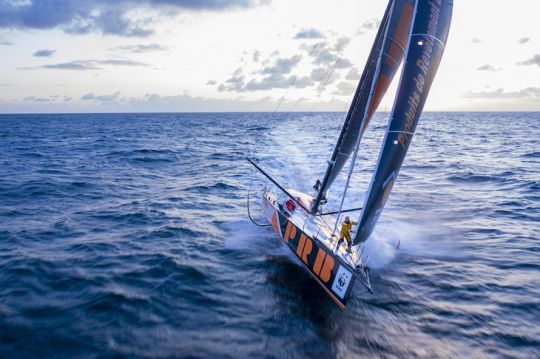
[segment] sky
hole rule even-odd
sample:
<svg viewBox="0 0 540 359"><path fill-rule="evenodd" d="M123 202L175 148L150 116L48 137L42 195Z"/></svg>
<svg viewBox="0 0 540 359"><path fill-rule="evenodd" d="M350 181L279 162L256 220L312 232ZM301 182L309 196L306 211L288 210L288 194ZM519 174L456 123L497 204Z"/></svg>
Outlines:
<svg viewBox="0 0 540 359"><path fill-rule="evenodd" d="M347 111L387 3L381 0L221 0L0 0L0 113L93 112L332 111ZM426 111L540 111L540 33L537 21L540 5L539 0L455 0L452 27L443 59L425 107ZM391 111L398 75L380 107L381 111Z"/></svg>

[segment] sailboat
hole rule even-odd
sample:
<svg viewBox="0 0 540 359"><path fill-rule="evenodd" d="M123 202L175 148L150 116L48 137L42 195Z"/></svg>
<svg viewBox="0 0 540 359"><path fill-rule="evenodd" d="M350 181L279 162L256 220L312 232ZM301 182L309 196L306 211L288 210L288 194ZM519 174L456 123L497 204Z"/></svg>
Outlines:
<svg viewBox="0 0 540 359"><path fill-rule="evenodd" d="M346 306L356 281L360 282L369 292L373 293L369 275L370 271L362 245L371 235L394 185L410 144L444 51L450 27L453 4L453 0L390 0L387 6L343 126L322 180L317 180L314 189L317 194L313 195L284 187L253 160L248 158L249 162L273 184L262 191L262 206L269 223L282 241L287 245L307 271L342 310ZM401 77L380 152L362 208L343 209L344 203L363 134L403 61ZM324 212L330 188L348 161L351 161L338 211ZM352 251L340 244L338 227L342 216L349 212L359 212L356 230L352 239Z"/></svg>

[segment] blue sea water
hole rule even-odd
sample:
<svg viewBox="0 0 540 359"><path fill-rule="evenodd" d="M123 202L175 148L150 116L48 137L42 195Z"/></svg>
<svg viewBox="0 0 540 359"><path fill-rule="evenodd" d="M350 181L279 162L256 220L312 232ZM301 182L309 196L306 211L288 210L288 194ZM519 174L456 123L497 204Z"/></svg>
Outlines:
<svg viewBox="0 0 540 359"><path fill-rule="evenodd" d="M260 188L265 181L243 158L249 154L285 185L307 191L322 175L343 121L343 113L211 113L207 114L129 114L1 115L0 123L0 358L50 357L329 358L379 357L464 358L540 358L540 113L425 113L378 227L366 245L375 293L367 294L358 284L346 309L341 312L279 242L271 229L254 226L246 216L246 198L249 187ZM346 205L361 205L380 146L388 115L378 113L364 140ZM337 180L329 208L336 208L344 178Z"/></svg>

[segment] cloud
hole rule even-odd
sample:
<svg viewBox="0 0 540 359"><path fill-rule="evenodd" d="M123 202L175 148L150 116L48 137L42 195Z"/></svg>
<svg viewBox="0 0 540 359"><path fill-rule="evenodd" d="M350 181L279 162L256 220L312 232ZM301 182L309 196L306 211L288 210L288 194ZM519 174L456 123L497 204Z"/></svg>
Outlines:
<svg viewBox="0 0 540 359"><path fill-rule="evenodd" d="M9 41L1 40L0 40L0 45L3 46L12 46L15 44Z"/></svg>
<svg viewBox="0 0 540 359"><path fill-rule="evenodd" d="M372 19L364 22L358 30L357 29L356 35L362 35L369 31L378 29L380 25L380 20L376 19Z"/></svg>
<svg viewBox="0 0 540 359"><path fill-rule="evenodd" d="M124 97L114 94L97 96L90 93L87 100L74 101L69 97L58 96L53 98L30 97L26 102L22 99L7 102L0 99L0 113L28 113L32 112L47 113L98 112L198 112L202 111L227 112L250 112L275 111L278 105L280 110L287 111L291 110L298 111L343 111L348 102L339 97L330 96L315 101L302 98L291 98L285 99L266 96L250 99L240 96L225 98L210 98L191 95L187 92L176 95L163 95L155 93L149 93L141 96L131 97ZM107 102L100 102L95 98L102 97L106 99L117 98Z"/></svg>
<svg viewBox="0 0 540 359"><path fill-rule="evenodd" d="M33 56L36 57L51 57L56 51L57 50L42 49L44 50L39 50L33 53Z"/></svg>
<svg viewBox="0 0 540 359"><path fill-rule="evenodd" d="M128 66L132 67L139 66L143 67L148 65L145 63L127 60L108 59L106 60L79 60L63 63L52 64L48 64L36 67L22 67L18 69L23 70L49 69L64 70L77 70L81 71L96 70L102 70L104 66Z"/></svg>
<svg viewBox="0 0 540 359"><path fill-rule="evenodd" d="M506 92L501 88L492 91L468 92L461 97L469 99L540 99L540 87L530 87L518 91L514 91Z"/></svg>
<svg viewBox="0 0 540 359"><path fill-rule="evenodd" d="M528 37L524 37L518 40L519 45L520 44L524 44L530 41L530 38Z"/></svg>
<svg viewBox="0 0 540 359"><path fill-rule="evenodd" d="M296 55L290 58L277 58L273 64L262 69L261 74L287 74L291 72L297 64L301 61L302 57L301 55Z"/></svg>
<svg viewBox="0 0 540 359"><path fill-rule="evenodd" d="M287 88L300 88L315 87L320 93L328 85L338 81L341 76L340 70L353 68L352 63L347 59L340 56L350 38L340 37L333 42L323 41L310 45L304 43L300 45L299 49L307 52L307 65L303 56L297 54L290 57L280 57L278 51L274 51L266 58L261 60L258 52L254 63L258 62L263 65L262 69L250 73L250 78L246 79L244 72L245 65L234 72L232 76L218 86L218 92L237 92L256 91ZM299 70L309 69L310 63L313 68L309 75L293 75L301 61L304 65Z"/></svg>
<svg viewBox="0 0 540 359"><path fill-rule="evenodd" d="M360 74L358 68L354 67L352 67L347 74L346 73L345 79L348 80L358 81L360 78Z"/></svg>
<svg viewBox="0 0 540 359"><path fill-rule="evenodd" d="M208 85L217 85L217 81L215 80L210 80L205 84Z"/></svg>
<svg viewBox="0 0 540 359"><path fill-rule="evenodd" d="M269 0L149 0L142 1L138 0L107 1L99 0L4 0L0 2L0 28L39 29L50 29L58 27L69 33L84 34L91 32L100 32L107 35L142 37L150 35L153 31L150 25L155 19L151 16L138 18L133 14L138 10L146 14L173 15L182 10L195 11L203 10L220 11L235 8L248 8L268 3Z"/></svg>
<svg viewBox="0 0 540 359"><path fill-rule="evenodd" d="M86 101L108 102L113 102L119 99L120 93L121 92L115 92L115 93L107 95L101 95L97 96L92 93L89 93L81 97L81 100Z"/></svg>
<svg viewBox="0 0 540 359"><path fill-rule="evenodd" d="M309 28L311 29L303 29L297 33L294 37L294 39L321 39L325 37L320 31L313 28Z"/></svg>
<svg viewBox="0 0 540 359"><path fill-rule="evenodd" d="M245 83L245 76L244 76L242 68L238 68L229 79L226 80L224 84L220 84L218 87L218 91L222 92L227 91L232 91L241 92L246 90L244 89Z"/></svg>
<svg viewBox="0 0 540 359"><path fill-rule="evenodd" d="M23 69L48 69L71 70L79 70L83 71L88 70L99 70L99 67L90 62L82 61L71 61L73 62L64 63L52 64L44 65L40 67L28 68L20 68Z"/></svg>
<svg viewBox="0 0 540 359"><path fill-rule="evenodd" d="M488 64L478 67L478 71L499 71L502 69L500 68L495 68L494 66Z"/></svg>
<svg viewBox="0 0 540 359"><path fill-rule="evenodd" d="M254 50L252 56L252 60L253 62L258 63L260 60L261 52L257 50Z"/></svg>
<svg viewBox="0 0 540 359"><path fill-rule="evenodd" d="M45 98L33 96L28 96L23 99L23 101L34 102L49 102L53 100L50 98Z"/></svg>
<svg viewBox="0 0 540 359"><path fill-rule="evenodd" d="M476 44L481 43L484 42L478 38L474 37L473 36L472 43L478 43Z"/></svg>
<svg viewBox="0 0 540 359"><path fill-rule="evenodd" d="M158 108L160 112L193 112L202 111L200 109L223 112L236 112L241 111L246 112L253 111L257 112L266 111L275 111L278 104L280 108L285 110L293 108L297 111L311 111L316 104L316 111L333 111L344 108L346 101L332 98L322 101L313 102L308 100L290 99L278 99L266 96L257 99L249 100L241 97L227 98L208 98L193 96L185 93L174 96L164 96L157 94L147 94L141 97L137 97L125 99L126 106L118 109L121 110L126 107L132 110L141 111L154 111Z"/></svg>
<svg viewBox="0 0 540 359"><path fill-rule="evenodd" d="M300 77L294 75L286 77L280 74L272 74L258 81L256 80L252 80L248 82L243 90L250 91L267 90L279 88L305 88L313 85L314 83L311 78L306 76Z"/></svg>
<svg viewBox="0 0 540 359"><path fill-rule="evenodd" d="M340 82L337 86L337 91L333 93L340 96L350 96L354 93L356 88L356 84L351 82L346 81L348 82Z"/></svg>
<svg viewBox="0 0 540 359"><path fill-rule="evenodd" d="M138 53L159 52L168 51L169 49L168 47L164 46L154 43L149 43L151 44L128 45L116 47L111 49L112 51L116 51L134 53Z"/></svg>
<svg viewBox="0 0 540 359"><path fill-rule="evenodd" d="M324 75L316 80L318 83L317 87L317 91L320 93L324 91L328 86L336 82L340 79L341 75L337 72L332 70L332 69L327 70ZM315 76L313 72L312 74L312 78Z"/></svg>
<svg viewBox="0 0 540 359"><path fill-rule="evenodd" d="M319 83L318 88L319 92L327 86L335 82L340 79L340 74L336 73L333 68L320 67L312 70L310 77L313 81Z"/></svg>
<svg viewBox="0 0 540 359"><path fill-rule="evenodd" d="M313 81L308 77L301 77L289 75L302 59L302 55L295 55L290 58L275 57L279 54L275 52L270 55L270 58L262 62L268 64L260 70L254 73L254 78L249 81L247 81L242 68L238 68L228 80L218 86L218 91L223 92L227 91L238 92L266 90L277 88L289 88L287 87L304 88L313 85Z"/></svg>
<svg viewBox="0 0 540 359"><path fill-rule="evenodd" d="M306 51L312 59L313 64L320 66L331 66L340 69L347 69L353 66L349 60L340 56L344 49L349 43L350 39L346 37L342 37L337 39L335 43L331 45L327 42L320 42L312 46L304 44L299 47Z"/></svg>
<svg viewBox="0 0 540 359"><path fill-rule="evenodd" d="M533 57L528 60L521 62L516 63L519 65L527 66L532 65L536 65L540 66L540 54L535 54Z"/></svg>

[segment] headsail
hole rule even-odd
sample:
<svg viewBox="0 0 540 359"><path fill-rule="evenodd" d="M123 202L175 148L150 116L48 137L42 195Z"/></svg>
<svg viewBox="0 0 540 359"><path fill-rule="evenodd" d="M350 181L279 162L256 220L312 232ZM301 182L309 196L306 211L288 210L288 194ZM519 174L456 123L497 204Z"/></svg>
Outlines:
<svg viewBox="0 0 540 359"><path fill-rule="evenodd" d="M394 0L389 2L362 75L337 143L323 180L318 189L318 193L313 205L312 211L316 212L321 201L325 197L328 190L337 176L343 168L353 151L360 138L367 127L373 114L379 105L403 59L408 38L414 7L414 0ZM374 91L370 97L370 90ZM381 62L377 64L380 58Z"/></svg>
<svg viewBox="0 0 540 359"><path fill-rule="evenodd" d="M448 35L450 26L453 4L453 0L418 0L414 17L412 30L401 80L380 155L360 217L358 229L353 242L357 244L366 240L372 232L386 202L392 188L410 144L443 53Z"/></svg>

